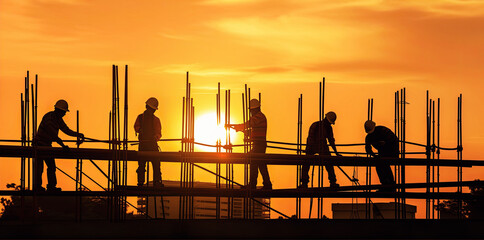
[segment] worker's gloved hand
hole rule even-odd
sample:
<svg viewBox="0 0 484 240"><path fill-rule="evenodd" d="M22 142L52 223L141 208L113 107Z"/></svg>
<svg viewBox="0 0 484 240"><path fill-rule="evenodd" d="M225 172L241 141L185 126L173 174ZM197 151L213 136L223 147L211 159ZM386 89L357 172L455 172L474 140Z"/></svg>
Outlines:
<svg viewBox="0 0 484 240"><path fill-rule="evenodd" d="M70 151L70 149L67 145L63 145L65 146L62 146L63 150L68 151Z"/></svg>
<svg viewBox="0 0 484 240"><path fill-rule="evenodd" d="M244 127L243 125L237 125L233 126L234 128L237 132L242 131L243 131Z"/></svg>
<svg viewBox="0 0 484 240"><path fill-rule="evenodd" d="M84 134L80 133L78 134L79 140L77 141L77 145L81 145L85 140Z"/></svg>

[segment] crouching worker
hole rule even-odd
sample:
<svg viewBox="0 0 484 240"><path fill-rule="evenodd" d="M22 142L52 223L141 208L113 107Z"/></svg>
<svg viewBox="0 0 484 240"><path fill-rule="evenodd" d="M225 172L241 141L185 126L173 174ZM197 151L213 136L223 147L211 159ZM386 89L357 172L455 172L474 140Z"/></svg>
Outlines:
<svg viewBox="0 0 484 240"><path fill-rule="evenodd" d="M342 156L338 152L336 148L332 125L336 123L335 122L337 117L334 112L330 111L331 112L326 113L325 118L321 121L314 122L310 127L307 140L306 149L306 155L314 155L317 153L323 156L331 156L328 144L328 141L337 156ZM310 164L304 164L301 169L301 184L297 187L303 189L308 188ZM334 169L334 166L329 165L325 167L328 173L328 178L330 183L330 187L336 188L340 186L336 181L336 177Z"/></svg>
<svg viewBox="0 0 484 240"><path fill-rule="evenodd" d="M154 113L158 108L158 101L155 97L150 97L146 102L146 110L142 114L138 115L134 127L136 134L138 134L139 144L139 151L159 151L158 142L161 138L161 123L159 118L154 115ZM151 160L153 167L153 186L158 187L163 187L161 178L160 163L160 159ZM138 167L137 171L138 177L138 186L143 186L145 181L146 164L146 160L138 160Z"/></svg>
<svg viewBox="0 0 484 240"><path fill-rule="evenodd" d="M377 159L376 169L381 185L395 185L395 182L391 168L389 164L385 164L381 162L380 158L398 158L399 156L398 139L394 133L388 128L384 126L376 126L375 122L369 120L365 122L364 127L367 134L365 141L365 148L367 153L373 157ZM395 191L395 186L383 189L379 191ZM372 147L378 150L378 156L373 152Z"/></svg>
<svg viewBox="0 0 484 240"><path fill-rule="evenodd" d="M84 135L73 131L67 126L63 119L68 111L68 103L64 100L58 100L54 106L56 110L46 113L43 117L33 141L34 146L45 146L52 147L52 144L55 140L64 150L69 150L69 147L63 143L63 140L58 137L59 130L70 136L79 137L81 142L84 141ZM55 159L52 157L48 157L44 158L39 158L35 160L34 179L34 191L46 191L42 186L42 177L44 166L44 161L47 166L47 178L48 182L47 187L47 191L61 191L61 188L56 187L57 183L56 174L56 168Z"/></svg>

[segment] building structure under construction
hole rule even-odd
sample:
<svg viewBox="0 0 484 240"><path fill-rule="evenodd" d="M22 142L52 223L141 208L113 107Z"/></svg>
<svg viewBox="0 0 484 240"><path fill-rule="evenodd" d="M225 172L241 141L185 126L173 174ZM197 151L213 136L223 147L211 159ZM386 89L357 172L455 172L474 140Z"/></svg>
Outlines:
<svg viewBox="0 0 484 240"><path fill-rule="evenodd" d="M21 140L1 140L11 144L0 146L0 156L6 161L21 161L20 186L17 190L0 190L0 196L18 196L22 203L32 200L32 204L21 205L25 212L31 211L33 218L21 218L22 223L38 221L39 210L37 200L46 196L73 197L79 199L72 211L76 213L74 221L89 226L82 214L83 198L97 196L106 200L106 228L119 229L118 234L126 232L120 229L128 222L135 226L155 232L157 221L168 223L155 236L166 237L190 236L201 231L208 237L244 236L248 238L256 237L254 232L266 228L268 232L258 237L318 237L324 231L334 238L336 231L344 232L352 222L334 222L321 228L320 224L327 220L323 210L323 201L330 198L365 199L364 204L352 205L358 209L358 214L369 221L352 230L366 233L365 237L373 237L371 233L363 229L370 226L386 227L408 237L413 236L404 229L413 228L418 234L426 231L416 226L427 226L429 236L438 237L448 233L449 226L474 236L484 236L481 228L473 228L480 221L470 222L462 221L465 216L462 212L465 202L469 200L483 200L483 196L470 193L464 187L484 188L481 181L463 181L463 168L483 168L484 160L462 160L462 95L458 96L457 133L457 147L445 147L440 145L440 98L435 101L427 96L427 143L414 143L406 140L406 89L395 91L395 120L394 131L399 140L400 158L381 159L391 166L395 174L395 186L371 185L371 168L379 164L374 159L358 152L342 152L345 156L304 155L304 145L302 137L302 93L298 100L297 141L291 143L267 140L268 147L293 151L293 154L272 154L250 153L251 143L246 136L242 144L232 144L228 130L225 144L220 139L213 145L194 141L195 109L188 72L186 76L186 93L182 102L182 126L180 139L164 139L160 141L179 141L181 149L177 152L141 152L128 150L128 145L139 143L128 139L128 66L125 67L124 92L124 111L120 111L121 107L120 86L118 66L113 66L112 90L112 108L110 114L109 138L104 140L87 138L87 142L105 143L108 147L101 149L78 147L69 151L60 148L32 146L32 140L37 130L37 77L34 84L30 84L29 73L25 79L25 90L21 98ZM300 180L300 166L303 162L312 165L316 173L313 178L316 184L306 189L295 188L264 190L240 187L248 184L249 164L263 163L271 165L294 166L297 176L294 180L296 187ZM32 172L36 158L53 157L57 159L74 159L76 163L76 176L71 176L58 167L60 172L69 176L76 185L75 191L49 192L32 191L33 181ZM180 179L173 182L165 181L165 186L161 188L150 186L127 186L127 162L153 159L180 164ZM445 199L456 202L456 222L438 222L439 227L428 227L432 222L370 222L378 205L374 199L393 199L392 217L398 220L406 220L414 207L406 203L408 199L421 199L426 201L426 221L436 220L440 218L438 207ZM337 166L351 182L352 186L341 186L337 189L323 185L323 166ZM225 114L225 125L230 124L231 90L225 90L225 108L222 112L222 94L220 83L215 94L216 102L217 124L221 124L221 114ZM426 181L421 183L407 183L405 170L410 166L425 167ZM268 200L276 198L295 199L295 214L274 207ZM349 175L340 168L346 166L360 166L366 168L366 175L360 179ZM249 120L248 102L252 98L250 89L246 84L242 99L244 123ZM440 167L455 168L455 181L440 181ZM83 164L92 164L106 178L101 180L93 179L83 169ZM194 169L200 169L213 175L214 183L199 183ZM323 120L325 83L324 77L319 86L319 120ZM225 219L250 226L252 230L248 230L244 227L235 227L230 223L202 222L204 218ZM132 207L145 219L133 224L127 216L127 207ZM234 165L244 165L244 180L239 182L235 179ZM308 219L302 216L302 201L306 198L311 199ZM455 151L458 159L440 159L440 151ZM215 148L215 152L194 152L194 145L202 145ZM29 229L41 235L32 225L18 224L9 229ZM95 182L103 191L92 191L86 187L86 181ZM368 120L373 119L373 99L368 99ZM423 148L421 152L410 152L405 149L410 145ZM286 218L293 222L274 222L267 217ZM303 235L297 235L299 227L313 229ZM349 230L341 236L348 238L359 237ZM363 146L363 143L350 144L338 144L340 148L348 146ZM395 192L375 191L389 187L396 188ZM222 235L206 232L220 227ZM127 197L137 197L138 205L129 202ZM179 232L168 232L168 228L176 225ZM101 234L106 232L97 226L90 226ZM81 231L81 227L69 225L74 232ZM215 165L215 171L205 168L206 164ZM7 237L13 231L0 225L1 230L7 230ZM169 222L172 217L186 221ZM192 226L207 226L204 231ZM45 223L38 223L48 228L53 226ZM314 200L315 214L311 215ZM239 147L243 152L232 152ZM26 233L22 237L33 237ZM280 235L286 231L292 234ZM200 212L204 207L208 212ZM420 158L407 156L425 156ZM101 161L108 164L99 165ZM257 97L262 101L261 94Z"/></svg>

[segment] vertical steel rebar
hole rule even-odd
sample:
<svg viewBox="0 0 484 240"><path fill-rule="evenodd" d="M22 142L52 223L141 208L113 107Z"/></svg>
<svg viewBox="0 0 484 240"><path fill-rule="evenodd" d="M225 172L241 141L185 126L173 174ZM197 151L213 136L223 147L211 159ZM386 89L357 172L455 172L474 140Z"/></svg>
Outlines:
<svg viewBox="0 0 484 240"><path fill-rule="evenodd" d="M432 162L436 163L435 162L435 102L433 99L432 104ZM432 219L435 219L435 206L436 208L435 202L435 198L432 198L432 205L431 207ZM431 178L432 183L435 183L435 166L433 163L432 168L432 180ZM435 189L434 184L431 191L433 193L435 193Z"/></svg>
<svg viewBox="0 0 484 240"><path fill-rule="evenodd" d="M21 113L21 138L21 146L25 146L25 112L24 108L25 108L24 102L23 93L21 93L21 102L20 100L21 105L21 109L20 113ZM21 159L21 166L20 181L21 189L24 190L26 185L25 182L25 159L23 156Z"/></svg>
<svg viewBox="0 0 484 240"><path fill-rule="evenodd" d="M370 219L372 215L371 206L371 198L367 197L365 199L365 217L366 219ZM368 165L366 167L366 183L367 185L371 185L371 167L372 166ZM371 101L372 100L368 99L367 104L367 120L371 120ZM370 157L369 153L368 155L367 153L367 157ZM366 190L369 192L372 190Z"/></svg>
<svg viewBox="0 0 484 240"><path fill-rule="evenodd" d="M437 161L439 164L440 160L440 98L438 98L437 109ZM437 182L440 183L440 165L441 164L437 165ZM437 219L440 219L440 211L437 211ZM437 193L440 193L440 188L438 185L437 189ZM440 201L439 197L438 199L437 197L437 205L439 205Z"/></svg>
<svg viewBox="0 0 484 240"><path fill-rule="evenodd" d="M405 137L406 131L406 115L407 95L406 90L404 87L402 97L403 97L402 106L403 113L402 116L402 164L402 171L401 175L402 179L402 186L403 184L402 191L402 218L405 219L407 218L407 214L405 193L406 189L405 182L405 147L406 135Z"/></svg>
<svg viewBox="0 0 484 240"><path fill-rule="evenodd" d="M29 71L27 71L27 75L25 85L25 96L24 94L25 100L25 105L24 112L25 110L24 116L26 121L24 126L26 130L26 146L30 146L30 117L29 106L30 100L29 96L30 76ZM30 172L31 160L30 158L26 158L27 164L26 162L27 168L27 185L29 188L30 182Z"/></svg>
<svg viewBox="0 0 484 240"><path fill-rule="evenodd" d="M462 94L460 94L458 98L458 105L457 120L458 118L457 125L457 159L458 161L462 161ZM460 219L464 217L462 213L462 209L463 205L462 200L462 185L459 185L457 190L458 190L459 195L458 202L458 218ZM459 184L462 182L462 165L459 165L457 169L457 174L458 178L457 180Z"/></svg>
<svg viewBox="0 0 484 240"><path fill-rule="evenodd" d="M430 123L431 115L430 117L431 111L431 105L429 101L431 101L431 99L429 99L429 92L427 89L426 94L426 158L427 162L426 169L426 185L427 183L426 190L426 219L430 219L430 198L428 197L430 192L429 184L430 182L430 143L431 139L430 138L431 134Z"/></svg>
<svg viewBox="0 0 484 240"><path fill-rule="evenodd" d="M220 107L220 82L218 82L218 88L216 96L216 122L217 126L216 130L219 127L221 118ZM219 189L221 188L221 180L220 176L221 172L221 167L220 163L216 163L216 188ZM221 207L221 203L220 198L218 195L216 198L216 219L220 219ZM221 142L220 137L219 137L217 133L216 146L216 152L220 154L221 150L220 148Z"/></svg>

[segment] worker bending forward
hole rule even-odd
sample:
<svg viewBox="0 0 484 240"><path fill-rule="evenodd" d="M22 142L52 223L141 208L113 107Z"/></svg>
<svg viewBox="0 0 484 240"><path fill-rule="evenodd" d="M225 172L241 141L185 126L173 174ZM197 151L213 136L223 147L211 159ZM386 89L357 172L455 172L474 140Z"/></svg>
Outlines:
<svg viewBox="0 0 484 240"><path fill-rule="evenodd" d="M81 142L84 141L84 134L71 131L63 120L63 118L69 110L68 109L68 103L64 100L58 100L54 106L56 110L46 113L43 117L33 141L34 146L45 146L52 147L52 144L55 140L64 150L69 150L69 147L63 143L64 142L58 136L59 129L67 135L80 138ZM42 186L42 177L44 166L44 161L47 166L47 178L48 182L47 187L47 191L61 191L61 188L57 188L56 169L55 159L52 157L47 157L43 158L37 158L35 162L34 177L34 191L46 191Z"/></svg>
<svg viewBox="0 0 484 240"><path fill-rule="evenodd" d="M388 128L384 126L376 126L375 121L367 120L364 125L367 135L365 139L365 148L367 153L373 157L377 158L378 161L375 167L381 184L386 185L394 185L395 181L393 175L390 165L382 163L379 158L398 158L399 156L398 139L394 133ZM395 191L395 187L389 187L379 191ZM378 156L372 151L372 146L378 150Z"/></svg>
<svg viewBox="0 0 484 240"><path fill-rule="evenodd" d="M331 125L335 123L337 117L334 112L331 111L326 114L324 120L315 122L310 126L306 146L306 155L314 155L317 153L323 156L332 156L329 150L328 141L337 156L342 156L337 151L335 144L335 140L333 134L333 130ZM298 188L308 188L309 176L308 172L310 168L310 164L303 164L301 171L301 183ZM333 166L325 166L328 173L328 178L330 182L330 187L339 187L339 184L336 183L336 177L335 172Z"/></svg>
<svg viewBox="0 0 484 240"><path fill-rule="evenodd" d="M156 98L152 97L146 101L146 109L143 113L138 116L134 125L135 132L138 134L139 144L139 151L159 151L158 142L161 138L161 123L159 118L154 115L154 113L158 108L158 101ZM158 187L162 187L163 185L161 179L160 160L156 158L151 160L153 168L153 186ZM145 180L146 164L146 160L138 160L138 164L139 166L137 170L138 178L138 186L143 186Z"/></svg>
<svg viewBox="0 0 484 240"><path fill-rule="evenodd" d="M245 130L250 130L250 141L252 142L252 146L251 153L265 153L267 145L266 139L267 129L267 120L265 116L261 111L260 106L260 102L256 99L252 99L249 104L250 112L250 118L248 122L240 124L230 125L237 131L242 131L244 130L244 126L250 128ZM249 185L244 187L247 188L256 189L258 174L259 170L261 174L263 179L263 190L272 190L272 184L269 175L267 165L266 163L250 163L250 174Z"/></svg>

